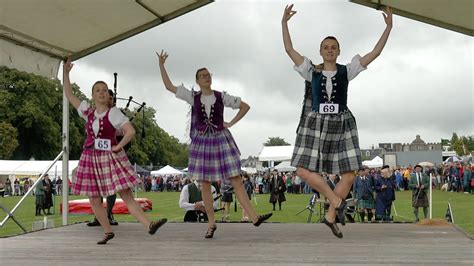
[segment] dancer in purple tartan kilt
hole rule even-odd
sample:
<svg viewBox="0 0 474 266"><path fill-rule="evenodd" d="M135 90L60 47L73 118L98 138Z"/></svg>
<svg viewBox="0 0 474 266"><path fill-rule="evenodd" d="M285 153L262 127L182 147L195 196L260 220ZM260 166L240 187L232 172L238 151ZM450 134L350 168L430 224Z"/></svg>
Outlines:
<svg viewBox="0 0 474 266"><path fill-rule="evenodd" d="M69 74L73 66L69 57L63 67L63 83L65 95L69 101L78 111L79 116L85 120L87 137L85 141L77 170L72 182L72 190L74 194L88 196L94 213L104 230L106 236L96 244L105 244L111 239L115 237L108 220L106 211L102 204L100 197L107 197L118 192L125 203L129 211L137 220L143 224L150 234L154 234L167 220L163 219L152 221L146 216L140 206L134 199L131 188L139 183L137 176L133 169L123 148L128 143L134 138L135 131L128 119L117 107L109 108L109 97L107 83L98 80L92 87L92 102L96 106L92 107L87 101L80 101L73 93L70 81ZM116 129L122 130L124 137L119 143L116 139Z"/></svg>
<svg viewBox="0 0 474 266"><path fill-rule="evenodd" d="M285 7L282 19L282 30L285 49L288 55L295 64L294 68L306 81L305 96L291 164L297 168L297 173L305 182L324 195L330 201L330 207L323 221L331 230L335 236L342 238L343 236L335 221L337 216L342 225L345 225L344 214L346 203L345 199L351 189L355 176L355 172L361 167L361 159L357 129L355 118L347 107L347 93L348 83L369 65L382 52L390 33L392 26L392 13L390 7L385 10L384 17L386 28L373 50L363 57L356 55L348 65L342 65L335 63L340 52L340 47L336 38L331 36L325 38L320 45L320 54L323 59L323 64L314 65L294 49L291 40L288 27L288 21L297 12L292 10L293 4ZM341 174L342 178L333 192L319 173Z"/></svg>
<svg viewBox="0 0 474 266"><path fill-rule="evenodd" d="M252 220L255 226L259 226L263 221L269 218L273 214L258 215L251 205L240 176L241 169L240 160L240 152L229 129L241 119L250 109L249 105L239 98L211 89L212 77L208 70L204 68L197 70L195 77L200 89L199 93L189 90L182 86L177 87L172 84L165 68L165 64L168 54L162 51L158 55L161 75L166 89L175 94L177 98L184 100L192 106L191 117L191 128L190 132L191 142L189 149L188 174L202 183L202 196L208 218L208 229L204 238L212 238L216 229L211 188L211 182L220 180L224 183L230 183L234 187L234 192L242 207ZM229 122L224 122L224 106L239 110L235 117Z"/></svg>

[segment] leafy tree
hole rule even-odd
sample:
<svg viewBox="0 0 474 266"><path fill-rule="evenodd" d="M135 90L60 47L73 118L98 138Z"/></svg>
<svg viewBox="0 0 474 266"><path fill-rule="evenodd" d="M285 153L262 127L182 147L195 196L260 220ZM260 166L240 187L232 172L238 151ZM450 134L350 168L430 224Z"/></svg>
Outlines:
<svg viewBox="0 0 474 266"><path fill-rule="evenodd" d="M61 133L62 115L62 86L58 80L49 79L24 72L9 69L5 67L0 67L0 120L9 123L17 130L18 134L17 140L19 144L13 153L11 159L52 159L61 151L62 147ZM84 138L84 124L79 117L74 109L70 107L70 145L71 149L70 158L75 160L79 157L81 148L79 144ZM74 91L81 98L85 98L75 85Z"/></svg>
<svg viewBox="0 0 474 266"><path fill-rule="evenodd" d="M17 139L18 133L16 128L14 127L9 123L4 122L0 122L0 159L10 159L13 154L13 153L19 144Z"/></svg>
<svg viewBox="0 0 474 266"><path fill-rule="evenodd" d="M290 144L286 142L283 138L277 137L269 137L267 141L264 143L262 144L265 146L285 146L290 145Z"/></svg>

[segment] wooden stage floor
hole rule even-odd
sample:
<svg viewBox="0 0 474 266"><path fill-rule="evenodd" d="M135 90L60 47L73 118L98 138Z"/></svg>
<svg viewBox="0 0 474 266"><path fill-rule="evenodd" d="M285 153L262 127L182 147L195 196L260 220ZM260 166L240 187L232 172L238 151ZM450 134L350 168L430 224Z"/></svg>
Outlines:
<svg viewBox="0 0 474 266"><path fill-rule="evenodd" d="M101 228L89 228L83 223L39 231L7 238L0 238L0 265L271 265L275 264L288 265L342 264L347 265L363 264L418 265L474 265L474 241L450 225L438 226L424 226L413 224L349 224L342 228L344 235L344 239L337 239L324 224L298 224L266 223L257 228L250 224L240 223L219 223L214 239L203 239L207 224L168 223L153 236L148 235L139 223L122 223L114 228L116 237L106 245L100 246L95 243L102 237Z"/></svg>

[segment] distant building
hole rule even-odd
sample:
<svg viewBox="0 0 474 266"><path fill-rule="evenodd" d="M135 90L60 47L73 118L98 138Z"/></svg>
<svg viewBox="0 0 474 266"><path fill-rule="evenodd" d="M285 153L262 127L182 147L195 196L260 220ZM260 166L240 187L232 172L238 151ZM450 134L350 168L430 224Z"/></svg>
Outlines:
<svg viewBox="0 0 474 266"><path fill-rule="evenodd" d="M371 160L377 156L384 158L384 163L393 167L397 166L402 166L415 165L420 162L427 161L436 164L441 163L443 158L443 148L441 143L427 143L420 138L420 135L416 135L416 138L410 143L379 143L379 148L365 149L361 149L362 160Z"/></svg>
<svg viewBox="0 0 474 266"><path fill-rule="evenodd" d="M249 156L247 159L242 159L241 162L241 167L246 168L253 168L260 169L262 166L262 161L261 163L258 159L258 157Z"/></svg>

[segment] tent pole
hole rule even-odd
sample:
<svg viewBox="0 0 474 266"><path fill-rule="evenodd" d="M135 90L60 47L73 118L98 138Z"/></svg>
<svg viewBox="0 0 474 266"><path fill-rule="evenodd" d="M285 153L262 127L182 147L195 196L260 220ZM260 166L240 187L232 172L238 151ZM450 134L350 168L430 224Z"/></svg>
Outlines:
<svg viewBox="0 0 474 266"><path fill-rule="evenodd" d="M63 180L62 195L62 224L67 226L68 222L68 216L69 208L68 204L69 188L69 168L68 170L69 162L69 103L63 88L63 108L62 131L63 153L62 162L62 174ZM63 77L63 83L64 81L64 75Z"/></svg>

